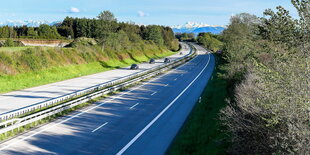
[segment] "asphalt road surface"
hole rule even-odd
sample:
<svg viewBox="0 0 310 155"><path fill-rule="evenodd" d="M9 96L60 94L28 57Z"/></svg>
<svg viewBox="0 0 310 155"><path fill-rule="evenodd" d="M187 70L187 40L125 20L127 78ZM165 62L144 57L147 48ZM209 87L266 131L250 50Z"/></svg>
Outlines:
<svg viewBox="0 0 310 155"><path fill-rule="evenodd" d="M97 102L88 107L33 130L1 144L0 145L0 154L94 154L164 154L167 149L186 119L205 87L213 71L215 65L215 61L212 54L204 54L205 50L197 46L199 51L199 55L187 63L156 78L115 95Z"/></svg>
<svg viewBox="0 0 310 155"><path fill-rule="evenodd" d="M129 76L149 69L164 63L164 59L158 59L155 64L143 63L139 65L140 69L138 70L130 70L129 67L117 69L95 74L76 78L59 82L54 83L36 87L8 93L4 94L0 94L0 115L24 108L32 105L41 103L50 100L61 97L65 95L69 94L101 84L127 76ZM183 48L182 51L183 55L177 54L168 57L173 60L184 56L190 52L189 48L186 44L182 44Z"/></svg>

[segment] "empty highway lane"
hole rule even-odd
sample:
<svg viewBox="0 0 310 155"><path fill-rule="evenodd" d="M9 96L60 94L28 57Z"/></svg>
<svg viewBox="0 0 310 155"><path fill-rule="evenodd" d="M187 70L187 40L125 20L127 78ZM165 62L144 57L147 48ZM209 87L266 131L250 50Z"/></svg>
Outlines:
<svg viewBox="0 0 310 155"><path fill-rule="evenodd" d="M215 61L212 54L205 54L205 50L196 45L199 55L187 63L162 75L120 93L97 102L88 107L75 112L69 115L5 142L0 145L0 154L136 154L163 154L168 147L186 119L205 87L214 69Z"/></svg>

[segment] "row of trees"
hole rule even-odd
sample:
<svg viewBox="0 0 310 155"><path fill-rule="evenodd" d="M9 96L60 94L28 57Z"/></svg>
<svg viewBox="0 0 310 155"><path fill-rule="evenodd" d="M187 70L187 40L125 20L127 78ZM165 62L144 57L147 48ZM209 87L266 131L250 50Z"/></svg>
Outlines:
<svg viewBox="0 0 310 155"><path fill-rule="evenodd" d="M229 106L222 110L222 119L228 130L232 135L232 141L233 145L230 151L235 154L310 154L310 119L309 115L310 103L310 56L309 52L310 48L310 4L309 0L292 0L292 3L298 11L299 15L299 19L293 19L287 10L280 6L278 7L276 12L269 9L264 12L265 18L260 18L249 14L243 13L232 17L230 24L223 34L224 43L224 55L228 63L225 67L227 72L226 76L231 85L235 85L233 93L234 95L229 101Z"/></svg>
<svg viewBox="0 0 310 155"><path fill-rule="evenodd" d="M196 38L194 33L177 33L176 32L175 37L181 41L194 41L192 42L196 41L195 37Z"/></svg>
<svg viewBox="0 0 310 155"><path fill-rule="evenodd" d="M6 26L0 27L0 38L23 38L42 39L64 39L64 36L61 36L58 32L58 28L55 26L50 26L46 24L43 24L38 27L29 27L25 26L19 27L12 27Z"/></svg>
<svg viewBox="0 0 310 155"><path fill-rule="evenodd" d="M112 43L111 41L116 39L115 36L122 40L121 42L126 42L127 39L131 42L138 42L142 40L146 40L151 41L155 43L160 46L165 46L173 50L178 50L178 42L174 39L174 34L171 28L162 26L152 25L147 26L141 25L143 26L136 25L132 23L117 22L117 21L111 12L104 11L96 19L78 18L72 18L68 17L64 19L63 23L59 26L59 33L63 36L71 36L75 38L82 37L95 38L99 39L107 44Z"/></svg>
<svg viewBox="0 0 310 155"><path fill-rule="evenodd" d="M200 33L197 38L197 42L205 47L210 50L216 52L222 49L223 47L223 43L219 40L220 36L218 35L213 34L209 33Z"/></svg>
<svg viewBox="0 0 310 155"><path fill-rule="evenodd" d="M38 27L29 27L25 26L19 27L10 27L8 26L0 27L0 38L30 38L45 39L49 39L80 38L78 37L96 38L100 43L117 47L120 42L125 44L129 42L134 43L140 42L144 40L150 41L160 46L165 46L172 50L178 50L179 47L178 42L174 37L174 34L171 28L167 27L154 25L146 26L141 26L130 23L118 22L114 15L109 11L102 11L97 17L93 19L83 18L76 18L66 17L63 22L55 26L51 26L43 24Z"/></svg>
<svg viewBox="0 0 310 155"><path fill-rule="evenodd" d="M5 26L1 27L0 28L0 38L13 38L17 37L17 33L14 29L13 27Z"/></svg>

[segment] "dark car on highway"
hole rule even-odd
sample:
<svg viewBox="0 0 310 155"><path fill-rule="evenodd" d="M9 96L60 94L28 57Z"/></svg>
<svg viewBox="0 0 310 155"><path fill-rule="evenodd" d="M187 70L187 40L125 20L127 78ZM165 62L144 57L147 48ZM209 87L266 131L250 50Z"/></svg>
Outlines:
<svg viewBox="0 0 310 155"><path fill-rule="evenodd" d="M136 64L132 64L130 68L131 70L135 70L139 69L139 66Z"/></svg>
<svg viewBox="0 0 310 155"><path fill-rule="evenodd" d="M170 61L170 59L169 58L165 58L164 63L169 63Z"/></svg>
<svg viewBox="0 0 310 155"><path fill-rule="evenodd" d="M154 64L155 63L155 59L150 59L149 64Z"/></svg>

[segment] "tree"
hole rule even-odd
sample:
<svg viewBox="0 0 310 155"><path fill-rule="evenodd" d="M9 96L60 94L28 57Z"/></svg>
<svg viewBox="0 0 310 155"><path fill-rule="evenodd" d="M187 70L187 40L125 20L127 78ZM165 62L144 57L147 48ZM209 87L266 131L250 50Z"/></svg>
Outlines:
<svg viewBox="0 0 310 155"><path fill-rule="evenodd" d="M87 19L83 18L82 19L78 19L76 24L77 32L76 37L90 37L89 33L88 35L88 30Z"/></svg>
<svg viewBox="0 0 310 155"><path fill-rule="evenodd" d="M299 14L300 20L305 23L308 27L310 24L310 1L308 0L291 0L292 3L297 10Z"/></svg>
<svg viewBox="0 0 310 155"><path fill-rule="evenodd" d="M171 49L172 47L173 49L173 45L172 44L174 40L175 39L174 34L171 28L169 27L164 27L162 30L162 34L164 41L165 46ZM174 49L176 48L175 46Z"/></svg>
<svg viewBox="0 0 310 155"><path fill-rule="evenodd" d="M6 40L3 46L6 47L14 47L15 45L14 40L10 38L6 39Z"/></svg>
<svg viewBox="0 0 310 155"><path fill-rule="evenodd" d="M10 36L9 27L7 26L5 26L1 28L1 33L0 34L1 38L9 38Z"/></svg>
<svg viewBox="0 0 310 155"><path fill-rule="evenodd" d="M18 27L14 27L14 29L17 33L17 36L27 36L28 27L24 25L25 26Z"/></svg>
<svg viewBox="0 0 310 155"><path fill-rule="evenodd" d="M60 35L67 38L74 38L74 33L72 27L64 26L59 26L58 28L57 26L57 30Z"/></svg>
<svg viewBox="0 0 310 155"><path fill-rule="evenodd" d="M151 25L152 26L148 26L147 29L146 35L146 39L152 41L158 45L161 45L159 46L163 45L164 41L162 35L161 28L159 26Z"/></svg>
<svg viewBox="0 0 310 155"><path fill-rule="evenodd" d="M218 40L213 36L216 36L210 33L200 33L198 36L197 41L204 46L210 50L214 51L215 52L221 49L222 49L223 44L222 43L222 42Z"/></svg>
<svg viewBox="0 0 310 155"><path fill-rule="evenodd" d="M299 32L300 42L299 46L302 52L306 54L309 54L310 48L310 1L308 0L291 0L294 6L297 10L299 14L300 19L299 20L299 24L300 30L297 32Z"/></svg>
<svg viewBox="0 0 310 155"><path fill-rule="evenodd" d="M106 11L101 12L97 17L99 20L108 21L117 21L117 20L112 12L106 10Z"/></svg>
<svg viewBox="0 0 310 155"><path fill-rule="evenodd" d="M60 39L61 37L58 32L56 26L52 26L51 31L51 33L50 38L53 39Z"/></svg>
<svg viewBox="0 0 310 155"><path fill-rule="evenodd" d="M181 41L195 41L195 34L193 33L176 33L175 37Z"/></svg>
<svg viewBox="0 0 310 155"><path fill-rule="evenodd" d="M38 35L43 38L50 39L56 39L61 38L61 37L58 32L56 26L54 26L52 27L46 24L43 24L39 26L38 31Z"/></svg>
<svg viewBox="0 0 310 155"><path fill-rule="evenodd" d="M61 27L59 27L61 35L64 36L68 37L71 36L73 38L77 37L76 36L74 29L76 29L76 24L75 19L70 17L66 17L63 21L61 25Z"/></svg>
<svg viewBox="0 0 310 155"><path fill-rule="evenodd" d="M38 36L38 32L36 31L35 30L33 27L29 27L27 32L27 36L31 38L34 38Z"/></svg>
<svg viewBox="0 0 310 155"><path fill-rule="evenodd" d="M271 9L267 9L264 13L264 15L270 17L268 18L262 18L263 21L261 26L260 27L260 32L264 39L267 39L273 42L280 42L285 44L289 47L291 47L296 46L298 42L295 41L299 39L298 38L297 33L295 33L297 29L296 21L289 15L289 11L280 6L277 7L278 12L274 13Z"/></svg>
<svg viewBox="0 0 310 155"><path fill-rule="evenodd" d="M38 34L40 37L47 38L51 33L51 29L49 25L45 24L41 24L38 29Z"/></svg>

